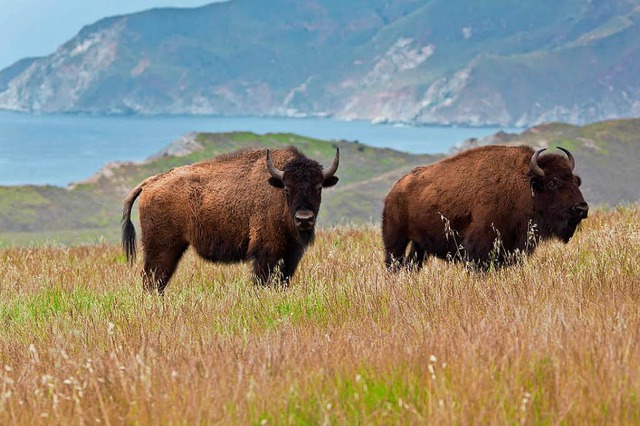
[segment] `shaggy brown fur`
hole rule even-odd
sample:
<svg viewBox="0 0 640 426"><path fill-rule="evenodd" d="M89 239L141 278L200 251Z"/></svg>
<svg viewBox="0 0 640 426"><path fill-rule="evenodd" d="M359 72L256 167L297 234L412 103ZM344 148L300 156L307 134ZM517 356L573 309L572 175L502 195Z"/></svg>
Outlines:
<svg viewBox="0 0 640 426"><path fill-rule="evenodd" d="M536 162L544 172L544 176L536 175L530 163L535 150L527 146L511 147L494 145L472 149L429 166L415 168L397 182L386 197L383 213L382 226L386 266L393 270L414 260L419 269L426 254L444 258L469 260L481 265L493 260L503 264L516 249L529 254L541 238L558 237L568 243L580 221L587 216L588 207L579 189L580 178L574 175L570 164L564 156L553 154L541 155ZM406 255L406 249L411 241L411 252ZM501 244L496 254L496 240Z"/></svg>
<svg viewBox="0 0 640 426"><path fill-rule="evenodd" d="M123 220L123 246L129 261L135 257L135 230L130 218L133 202L139 197L139 211L145 259L143 273L144 289L163 292L185 250L191 245L202 258L217 262L236 262L248 259L254 260L254 279L264 284L269 282L275 269L279 266L282 280L286 284L294 272L307 245L313 242L315 221L321 202L321 188L335 185L339 179L334 176L324 177L322 168L316 161L310 160L293 147L270 152L272 163L284 172L281 179L274 178L266 165L267 150L243 150L218 157L212 160L176 168L149 178L133 189L124 201ZM338 152L334 163L337 169Z"/></svg>

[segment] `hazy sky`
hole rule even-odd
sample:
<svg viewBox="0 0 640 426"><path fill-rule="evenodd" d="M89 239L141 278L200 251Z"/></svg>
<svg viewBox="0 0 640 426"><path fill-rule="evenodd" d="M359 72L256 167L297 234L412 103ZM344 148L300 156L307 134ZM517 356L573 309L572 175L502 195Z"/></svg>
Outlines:
<svg viewBox="0 0 640 426"><path fill-rule="evenodd" d="M31 56L42 56L50 54L65 42L74 36L85 25L90 24L104 17L140 11L156 7L195 7L214 2L220 0L0 0L0 70L10 65L19 59Z"/></svg>

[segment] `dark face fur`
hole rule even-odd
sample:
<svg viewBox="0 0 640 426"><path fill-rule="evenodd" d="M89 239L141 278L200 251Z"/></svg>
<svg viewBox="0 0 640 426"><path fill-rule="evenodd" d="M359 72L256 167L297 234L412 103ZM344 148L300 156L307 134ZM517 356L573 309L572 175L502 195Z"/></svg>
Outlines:
<svg viewBox="0 0 640 426"><path fill-rule="evenodd" d="M544 176L537 176L530 172L531 187L534 198L535 213L541 236L546 237L557 237L566 243L571 239L578 225L588 214L588 205L585 201L579 188L581 181L580 177L574 175L569 164L565 158L559 155L547 155L539 157L538 165L544 170Z"/></svg>
<svg viewBox="0 0 640 426"><path fill-rule="evenodd" d="M272 186L283 189L291 216L299 233L304 234L309 234L313 233L321 202L321 194L322 188L334 186L338 181L338 177L333 176L323 179L323 171L320 165L315 161L303 158L292 161L284 167L282 181L272 177L268 180Z"/></svg>

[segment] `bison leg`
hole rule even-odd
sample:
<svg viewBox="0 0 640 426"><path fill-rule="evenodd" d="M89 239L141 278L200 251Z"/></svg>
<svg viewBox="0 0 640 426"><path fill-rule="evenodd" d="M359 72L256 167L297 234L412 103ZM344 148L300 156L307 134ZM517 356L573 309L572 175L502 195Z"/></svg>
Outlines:
<svg viewBox="0 0 640 426"><path fill-rule="evenodd" d="M502 255L502 244L500 240L496 240L497 236L492 230L486 231L479 230L466 235L462 242L464 249L464 259L471 262L481 269L487 269L493 261L499 262Z"/></svg>
<svg viewBox="0 0 640 426"><path fill-rule="evenodd" d="M151 292L156 291L160 294L163 294L164 290L172 276L179 262L187 247L185 243L184 245L166 247L161 251L145 250L145 261L143 269L143 288L147 291Z"/></svg>
<svg viewBox="0 0 640 426"><path fill-rule="evenodd" d="M278 260L266 255L258 255L254 258L253 265L253 276L255 281L259 284L265 286L269 284L272 274L276 268Z"/></svg>
<svg viewBox="0 0 640 426"><path fill-rule="evenodd" d="M385 262L386 266L389 271L397 272L401 267L405 266L406 262L405 253L409 240L403 237L396 235L387 238L387 235L384 236L385 256Z"/></svg>
<svg viewBox="0 0 640 426"><path fill-rule="evenodd" d="M258 283L266 286L272 283L274 278L279 279L282 285L287 286L297 267L302 256L302 250L291 250L281 259L276 256L267 254L257 255L254 259L253 267L254 271L254 278Z"/></svg>
<svg viewBox="0 0 640 426"><path fill-rule="evenodd" d="M407 223L397 199L390 194L385 201L382 218L382 233L385 255L385 264L388 271L396 272L405 265L406 261L405 254L407 246L410 241L407 235Z"/></svg>
<svg viewBox="0 0 640 426"><path fill-rule="evenodd" d="M281 277L283 285L288 285L289 281L293 276L302 257L304 253L304 247L296 247L289 250L284 256L282 265L281 270Z"/></svg>
<svg viewBox="0 0 640 426"><path fill-rule="evenodd" d="M412 269L420 270L422 268L424 259L426 253L424 249L418 242L412 241L409 251L408 257L408 261L411 268Z"/></svg>

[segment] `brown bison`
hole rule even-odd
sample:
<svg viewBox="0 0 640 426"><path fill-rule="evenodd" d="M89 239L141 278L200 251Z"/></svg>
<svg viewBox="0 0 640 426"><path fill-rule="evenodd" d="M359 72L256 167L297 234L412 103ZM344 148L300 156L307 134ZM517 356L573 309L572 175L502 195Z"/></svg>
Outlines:
<svg viewBox="0 0 640 426"><path fill-rule="evenodd" d="M572 173L576 162L569 151L559 147L569 158L557 154L539 155L544 149L536 151L527 146L485 146L466 151L428 166L415 168L396 183L385 199L382 227L386 266L392 270L415 264L417 268L421 267L425 255L433 255L440 258L469 261L478 266L484 267L494 264L503 264L515 259L513 253L531 253L540 239L558 237L566 243L570 240L581 220L587 217L588 207L579 189L582 180ZM410 251L405 252L410 242Z"/></svg>
<svg viewBox="0 0 640 426"><path fill-rule="evenodd" d="M276 269L285 285L294 273L306 247L313 242L316 219L321 202L321 189L335 185L339 179L334 175L339 165L339 149L329 169L324 170L319 163L306 157L294 147L276 150L242 150L203 162L176 168L149 178L133 189L124 201L122 242L128 261L135 259L135 230L130 218L133 203L140 195L139 212L144 252L143 282L145 289L163 292L185 250L191 245L200 256L211 261L228 263L252 259L254 278L263 285L269 283Z"/></svg>

